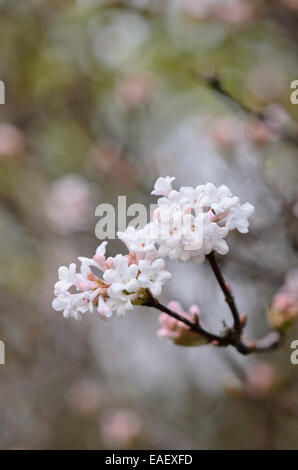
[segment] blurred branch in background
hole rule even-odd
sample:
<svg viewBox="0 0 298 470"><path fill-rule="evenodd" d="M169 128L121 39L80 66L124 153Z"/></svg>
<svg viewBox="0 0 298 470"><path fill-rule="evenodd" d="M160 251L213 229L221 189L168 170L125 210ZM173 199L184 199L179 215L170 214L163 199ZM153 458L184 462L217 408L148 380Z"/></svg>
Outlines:
<svg viewBox="0 0 298 470"><path fill-rule="evenodd" d="M298 145L297 128L295 134L291 133L285 129L282 128L283 126L282 120L283 116L279 116L275 114L270 113L270 110L264 112L260 111L255 111L238 102L229 94L223 89L221 85L219 80L214 78L208 80L208 84L215 90L220 93L224 97L229 99L229 100L237 105L248 114L256 118L264 123L264 126L268 126L269 130L271 129L273 134L276 133L278 134L280 139L288 142L294 145ZM279 121L278 117L282 118Z"/></svg>

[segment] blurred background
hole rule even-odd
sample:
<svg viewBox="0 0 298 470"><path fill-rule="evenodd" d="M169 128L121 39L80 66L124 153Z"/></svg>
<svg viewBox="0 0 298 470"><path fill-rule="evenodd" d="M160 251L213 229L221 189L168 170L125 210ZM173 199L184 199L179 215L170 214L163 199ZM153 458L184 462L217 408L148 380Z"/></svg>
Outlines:
<svg viewBox="0 0 298 470"><path fill-rule="evenodd" d="M65 319L51 307L58 266L71 263L78 256L91 256L99 242L95 236L95 207L102 202L116 204L118 195L127 195L128 203L141 202L148 206L156 200L149 195L157 176L177 176L176 185L227 184L243 202L250 201L256 208L249 234L229 236L230 254L218 259L233 289L241 312L248 314L247 334L256 339L268 331L266 310L288 273L298 265L298 106L291 103L291 82L298 79L298 0L143 0L111 1L89 0L0 0L0 78L5 84L5 105L0 105L0 336L6 347L6 364L0 367L0 448L7 449L298 449L298 367L290 364L290 342L298 337L298 328L291 330L280 351L244 358L230 349L224 350L209 347L181 348L157 337L158 311L137 308L124 318L104 322L91 314L79 322ZM223 320L230 322L229 311L207 264L169 263L175 276L164 291L162 301L179 300L185 308L198 302L206 326L219 332ZM126 251L118 240L109 242L108 255Z"/></svg>

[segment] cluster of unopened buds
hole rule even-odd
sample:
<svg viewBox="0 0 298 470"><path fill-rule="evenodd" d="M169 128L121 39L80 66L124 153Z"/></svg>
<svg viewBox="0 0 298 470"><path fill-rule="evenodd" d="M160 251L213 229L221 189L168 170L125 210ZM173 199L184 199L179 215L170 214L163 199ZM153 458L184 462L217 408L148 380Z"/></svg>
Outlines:
<svg viewBox="0 0 298 470"><path fill-rule="evenodd" d="M268 319L273 328L283 333L290 329L296 322L298 318L298 270L293 270L288 273L284 283L274 297L271 305L268 311Z"/></svg>
<svg viewBox="0 0 298 470"><path fill-rule="evenodd" d="M194 187L182 187L177 191L172 188L172 183L175 178L167 177L157 179L152 194L159 196L158 205L150 222L142 228L136 229L130 225L126 230L117 234L127 247L128 254L118 254L114 257L106 257L106 241L102 242L92 258L79 257L80 265L79 271L74 263L67 267L63 266L59 268L59 280L55 285L53 308L58 311L63 311L64 316L80 319L83 314L96 311L102 319L107 319L114 314L122 316L137 305L154 307L163 312L159 317L162 327L159 331L159 336L169 338L177 345L192 346L208 343L218 346L232 345L243 354L275 348L280 343L280 334L275 330L258 342L248 342L243 339L242 331L245 325L245 318L239 314L230 287L226 284L215 258L215 252L225 255L229 250L226 240L228 233L235 229L242 233L248 232L249 224L248 220L255 208L249 203L241 204L238 197L233 196L229 188L223 185L218 187L210 183ZM192 306L186 314L178 302L170 302L168 307L161 305L157 298L161 294L164 284L172 278L172 274L166 269L166 258L177 261L186 261L190 259L198 263L208 260L230 308L233 318L233 326L226 329L222 335L215 335L205 330L200 323L198 306Z"/></svg>

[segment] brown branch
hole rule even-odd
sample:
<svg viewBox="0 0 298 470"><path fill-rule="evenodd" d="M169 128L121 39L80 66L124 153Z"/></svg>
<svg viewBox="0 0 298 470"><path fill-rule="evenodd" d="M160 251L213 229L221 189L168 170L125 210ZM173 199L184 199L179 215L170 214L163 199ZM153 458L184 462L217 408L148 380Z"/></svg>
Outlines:
<svg viewBox="0 0 298 470"><path fill-rule="evenodd" d="M159 303L157 299L153 299L152 298L153 302L152 306L161 311L167 314L172 317L188 326L193 332L197 333L207 339L207 341L212 342L212 341L221 342L223 338L221 337L208 332L201 327L198 322L193 322L171 310L165 306Z"/></svg>
<svg viewBox="0 0 298 470"><path fill-rule="evenodd" d="M218 77L214 76L210 76L206 78L206 82L209 87L220 95L227 102L236 106L246 113L246 114L250 114L255 116L256 117L261 120L265 120L265 114L260 111L253 110L244 104L240 102L232 95L225 89L223 87L221 82Z"/></svg>
<svg viewBox="0 0 298 470"><path fill-rule="evenodd" d="M230 288L225 281L225 280L217 263L214 252L212 252L206 256L210 264L214 274L224 294L226 302L229 306L233 316L234 322L234 328L237 333L241 334L244 325L241 321L237 306L236 305Z"/></svg>
<svg viewBox="0 0 298 470"><path fill-rule="evenodd" d="M223 335L216 335L206 330L200 325L199 320L192 321L175 312L163 305L148 292L147 306L156 308L188 326L190 330L202 336L210 343L216 346L223 347L232 346L243 355L247 355L254 352L263 352L275 349L281 344L282 336L279 332L274 330L261 339L254 342L249 341L242 336L242 332L246 322L242 320L232 294L231 288L227 285L215 258L214 252L211 252L207 257L216 278L225 296L225 299L229 306L233 316L234 322L233 327L227 329Z"/></svg>
<svg viewBox="0 0 298 470"><path fill-rule="evenodd" d="M154 12L148 7L138 7L124 0L116 0L114 1L105 3L99 6L100 10L111 10L115 9L131 11L139 14L142 15L147 18L151 18L152 17Z"/></svg>
<svg viewBox="0 0 298 470"><path fill-rule="evenodd" d="M278 331L274 330L270 332L266 336L259 340L255 342L255 345L254 352L265 352L271 350L277 349L280 345L282 341L282 336Z"/></svg>
<svg viewBox="0 0 298 470"><path fill-rule="evenodd" d="M223 347L232 346L239 352L244 355L247 355L256 352L263 352L275 349L280 345L282 338L281 334L276 331L272 331L265 337L255 342L251 342L244 339L233 329L228 329L224 335L220 336L204 330L198 322L193 322L171 310L167 307L163 305L156 299L151 296L146 306L153 307L165 313L188 326L190 330L204 337L209 342L216 346Z"/></svg>
<svg viewBox="0 0 298 470"><path fill-rule="evenodd" d="M238 101L234 96L223 87L222 83L218 77L214 75L205 77L199 76L196 73L196 77L203 81L206 84L230 105L235 106L241 110L247 115L255 118L266 123L270 127L272 127L272 123L268 119L264 112L252 109L243 103ZM298 147L298 137L297 133L294 133L285 129L279 129L280 139L293 145Z"/></svg>
<svg viewBox="0 0 298 470"><path fill-rule="evenodd" d="M230 340L229 344L233 345L237 350L243 354L247 354L251 352L262 352L275 349L280 345L282 338L281 334L274 330L272 331L266 336L261 339L254 342L248 342L243 339L242 332L245 325L245 320L242 320L235 302L230 286L228 286L217 262L214 252L212 252L206 256L210 264L216 278L224 294L226 302L229 306L233 316L234 322L233 328L229 330L226 336L230 336L229 340Z"/></svg>

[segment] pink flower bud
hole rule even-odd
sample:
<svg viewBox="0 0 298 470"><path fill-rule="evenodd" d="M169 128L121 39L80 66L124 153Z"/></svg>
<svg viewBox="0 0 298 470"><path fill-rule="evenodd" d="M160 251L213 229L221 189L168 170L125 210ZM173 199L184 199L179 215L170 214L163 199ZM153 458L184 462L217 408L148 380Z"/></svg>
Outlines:
<svg viewBox="0 0 298 470"><path fill-rule="evenodd" d="M184 314L182 307L180 303L176 301L170 301L168 304L168 308L176 313L181 314L181 315Z"/></svg>
<svg viewBox="0 0 298 470"><path fill-rule="evenodd" d="M192 305L189 309L189 313L194 316L197 315L195 316L199 316L200 312L200 310L198 306L194 304L195 305Z"/></svg>
<svg viewBox="0 0 298 470"><path fill-rule="evenodd" d="M160 218L160 208L156 208L153 212L153 219L155 220L159 220Z"/></svg>
<svg viewBox="0 0 298 470"><path fill-rule="evenodd" d="M273 299L272 303L268 311L268 318L270 323L272 327L282 332L283 332L290 328L295 323L298 318L298 276L297 271L291 271L288 275L283 285L277 293Z"/></svg>
<svg viewBox="0 0 298 470"><path fill-rule="evenodd" d="M106 269L106 260L105 256L99 254L95 254L93 258L99 266L102 271L105 271Z"/></svg>
<svg viewBox="0 0 298 470"><path fill-rule="evenodd" d="M278 141L278 140L280 136L279 132L267 123L259 120L258 121L254 121L248 124L248 131L249 135L254 142L259 145L261 145L272 142Z"/></svg>
<svg viewBox="0 0 298 470"><path fill-rule="evenodd" d="M89 281L93 281L96 282L100 279L93 273L91 272L87 274L87 278Z"/></svg>
<svg viewBox="0 0 298 470"><path fill-rule="evenodd" d="M133 264L137 264L137 261L136 252L133 252L133 251L129 253L128 257L129 263L129 265Z"/></svg>
<svg viewBox="0 0 298 470"><path fill-rule="evenodd" d="M114 259L111 257L109 257L106 261L106 268L109 269L113 269L114 267Z"/></svg>
<svg viewBox="0 0 298 470"><path fill-rule="evenodd" d="M200 335L190 330L189 326L165 313L162 313L159 317L159 321L162 327L158 332L158 336L163 338L167 338L173 341L174 344L182 346L197 346L206 343L206 339ZM197 305L192 305L190 308L188 313L184 312L180 303L175 301L171 301L168 305L169 309L190 321L194 322L199 314L199 309Z"/></svg>

